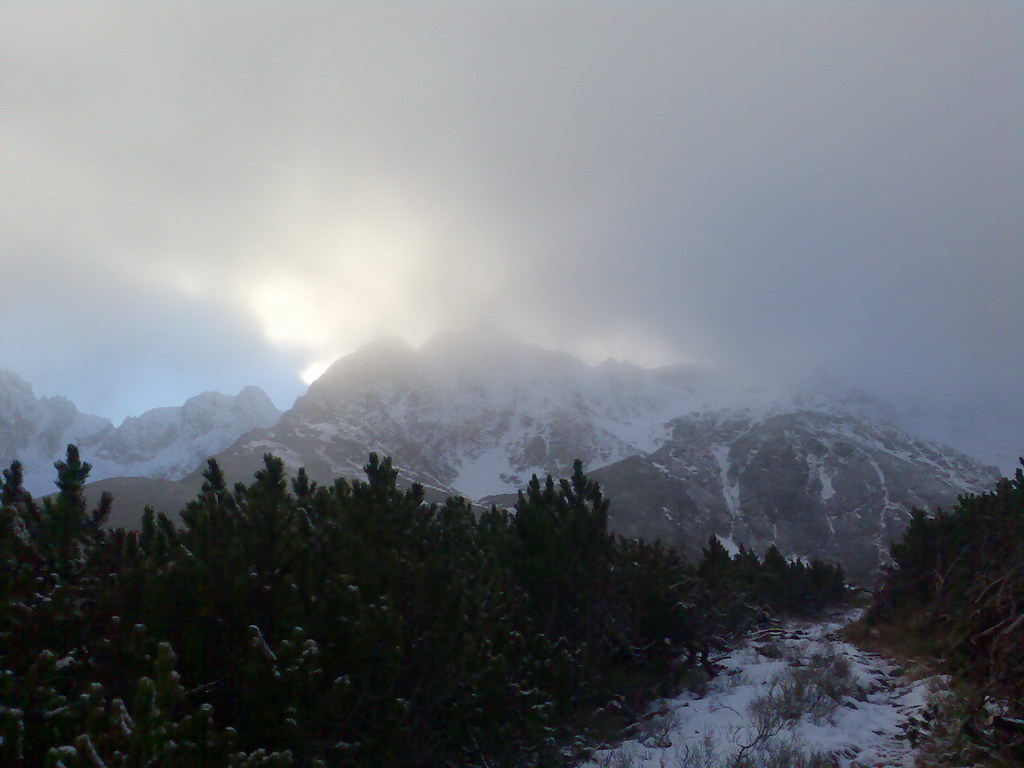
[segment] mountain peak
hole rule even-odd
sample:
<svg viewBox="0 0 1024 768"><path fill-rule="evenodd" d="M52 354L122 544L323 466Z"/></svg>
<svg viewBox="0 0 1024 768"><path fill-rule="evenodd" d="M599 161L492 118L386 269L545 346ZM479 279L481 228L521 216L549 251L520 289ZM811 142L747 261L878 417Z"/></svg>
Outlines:
<svg viewBox="0 0 1024 768"><path fill-rule="evenodd" d="M338 393L360 391L377 388L408 379L416 368L416 351L407 343L396 335L378 338L361 346L355 351L336 360L310 387L309 393L320 392Z"/></svg>
<svg viewBox="0 0 1024 768"><path fill-rule="evenodd" d="M17 394L20 397L25 397L32 398L34 395L31 385L16 373L8 369L0 368L0 397L5 393Z"/></svg>

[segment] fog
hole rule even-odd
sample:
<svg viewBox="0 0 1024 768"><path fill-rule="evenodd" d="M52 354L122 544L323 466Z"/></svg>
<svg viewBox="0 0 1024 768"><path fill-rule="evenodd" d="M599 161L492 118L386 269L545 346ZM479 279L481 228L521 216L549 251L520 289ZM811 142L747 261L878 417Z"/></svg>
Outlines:
<svg viewBox="0 0 1024 768"><path fill-rule="evenodd" d="M0 364L27 378L41 394L67 394L82 410L118 418L211 389L233 392L257 383L283 408L306 387L301 377L384 333L419 344L441 329L484 325L597 362L610 356L652 366L674 362L722 367L753 379L795 378L822 369L902 406L990 425L1005 443L1024 434L1024 221L1024 51L1019 37L1024 11L1018 3L534 4L243 5L7 4L0 6Z"/></svg>

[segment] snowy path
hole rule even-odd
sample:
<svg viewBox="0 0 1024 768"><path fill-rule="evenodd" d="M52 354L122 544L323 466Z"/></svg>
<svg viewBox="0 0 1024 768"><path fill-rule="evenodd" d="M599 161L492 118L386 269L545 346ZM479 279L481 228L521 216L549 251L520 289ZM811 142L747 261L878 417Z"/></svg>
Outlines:
<svg viewBox="0 0 1024 768"><path fill-rule="evenodd" d="M879 655L866 652L839 639L839 630L852 617L848 615L820 623L790 623L779 629L762 632L720 661L723 668L708 684L705 696L689 693L656 702L632 739L596 753L586 768L726 768L741 751L752 765L779 764L798 766L837 765L843 768L911 768L914 754L904 731L910 718L919 713L935 680L910 681L900 675L895 664ZM808 757L816 754L833 758L816 762Z"/></svg>

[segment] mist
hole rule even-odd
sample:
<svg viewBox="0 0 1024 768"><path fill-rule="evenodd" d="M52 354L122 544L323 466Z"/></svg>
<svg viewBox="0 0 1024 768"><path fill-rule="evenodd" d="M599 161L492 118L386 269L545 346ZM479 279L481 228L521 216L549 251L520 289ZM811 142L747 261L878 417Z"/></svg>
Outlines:
<svg viewBox="0 0 1024 768"><path fill-rule="evenodd" d="M648 366L679 363L723 368L750 380L788 381L822 370L918 413L923 424L938 413L990 425L1005 443L1024 434L1024 309L1024 183L1022 7L1009 3L864 5L827 4L461 6L101 6L6 4L0 11L0 236L2 361L47 394L67 394L81 409L117 419L212 388L230 392L257 383L283 408L306 388L302 377L380 335L397 335L417 346L443 329L488 327L596 362L612 356Z"/></svg>

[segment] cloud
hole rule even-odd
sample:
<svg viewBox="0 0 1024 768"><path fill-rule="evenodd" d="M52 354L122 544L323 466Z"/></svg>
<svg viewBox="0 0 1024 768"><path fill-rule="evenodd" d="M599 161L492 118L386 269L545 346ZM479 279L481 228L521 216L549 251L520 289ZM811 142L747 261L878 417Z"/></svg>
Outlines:
<svg viewBox="0 0 1024 768"><path fill-rule="evenodd" d="M132 6L8 5L0 9L0 175L0 257L6 276L0 334L20 337L6 365L109 414L212 387L267 386L282 405L301 390L300 373L379 334L397 334L417 343L444 326L486 323L578 354L732 365L758 376L798 374L824 366L884 395L943 406L981 402L1020 414L1024 229L1022 54L1014 33L1024 12L1013 4L865 4L526 6Z"/></svg>

